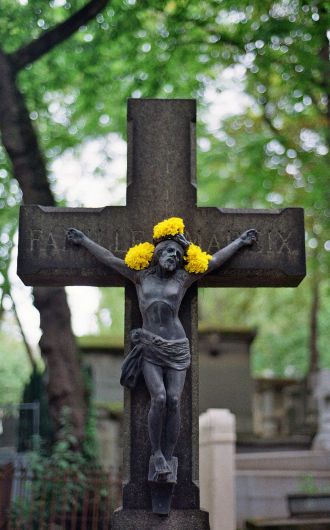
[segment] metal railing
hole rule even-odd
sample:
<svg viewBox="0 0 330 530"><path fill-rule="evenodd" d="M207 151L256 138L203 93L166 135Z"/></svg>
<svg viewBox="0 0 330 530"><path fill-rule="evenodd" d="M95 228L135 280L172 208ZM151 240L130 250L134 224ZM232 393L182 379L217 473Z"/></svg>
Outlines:
<svg viewBox="0 0 330 530"><path fill-rule="evenodd" d="M14 471L12 479L11 501L6 511L6 530L108 530L110 526L110 518L112 513L121 503L121 477L119 470L112 470L108 472L91 470L79 471L72 473L59 469L49 469L41 475L26 468L19 468Z"/></svg>

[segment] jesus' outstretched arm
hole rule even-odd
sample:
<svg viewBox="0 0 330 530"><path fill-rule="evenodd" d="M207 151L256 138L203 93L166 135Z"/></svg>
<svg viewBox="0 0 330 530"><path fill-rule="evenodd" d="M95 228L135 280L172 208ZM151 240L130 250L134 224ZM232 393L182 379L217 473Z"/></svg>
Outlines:
<svg viewBox="0 0 330 530"><path fill-rule="evenodd" d="M124 276L129 279L134 283L136 282L137 271L135 271L129 268L122 259L118 258L109 250L96 243L90 239L82 232L74 228L70 228L67 232L67 239L74 244L82 246L86 248L97 260L106 265L112 268Z"/></svg>
<svg viewBox="0 0 330 530"><path fill-rule="evenodd" d="M208 263L207 271L206 269L205 272L197 274L190 274L185 284L188 286L198 280L203 276L214 270L218 269L222 265L234 255L241 248L245 246L251 246L257 239L257 231L254 229L249 229L243 233L235 240L229 244L225 247L216 252L212 257Z"/></svg>
<svg viewBox="0 0 330 530"><path fill-rule="evenodd" d="M249 229L243 233L235 240L225 247L221 249L214 254L209 262L206 274L218 268L230 258L242 247L247 246L251 246L257 238L257 231L254 229Z"/></svg>

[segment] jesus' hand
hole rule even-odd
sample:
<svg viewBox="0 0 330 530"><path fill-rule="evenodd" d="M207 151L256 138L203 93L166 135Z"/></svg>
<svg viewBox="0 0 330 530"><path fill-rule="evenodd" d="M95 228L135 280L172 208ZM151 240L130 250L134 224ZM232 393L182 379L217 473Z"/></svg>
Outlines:
<svg viewBox="0 0 330 530"><path fill-rule="evenodd" d="M69 228L67 231L67 239L71 242L76 245L81 245L86 237L85 234L77 229L73 228Z"/></svg>
<svg viewBox="0 0 330 530"><path fill-rule="evenodd" d="M254 229L250 229L241 234L240 239L243 241L244 245L251 245L257 240L257 236L258 232Z"/></svg>

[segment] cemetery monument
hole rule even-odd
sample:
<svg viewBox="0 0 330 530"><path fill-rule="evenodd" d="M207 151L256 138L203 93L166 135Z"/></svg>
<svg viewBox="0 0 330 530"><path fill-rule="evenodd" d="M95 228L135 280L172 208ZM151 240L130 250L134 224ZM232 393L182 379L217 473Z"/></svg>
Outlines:
<svg viewBox="0 0 330 530"><path fill-rule="evenodd" d="M171 456L178 432L178 417L174 414L167 441L163 428L161 445L169 460L159 454L149 463L151 448L148 432L149 393L142 377L137 378L135 387L125 391L124 463L123 507L114 514L113 527L122 529L177 528L181 530L208 528L208 516L199 506L198 471L198 381L197 326L197 285L213 287L249 286L297 286L305 275L304 229L302 208L251 210L197 207L196 192L195 137L196 109L194 100L179 100L129 99L128 104L128 138L127 205L123 207L85 208L59 208L30 205L21 207L18 267L18 274L27 285L70 285L125 286L125 352L128 356L131 349L131 329L142 329L138 337L133 334L133 341L145 340L147 333L182 342L185 368L174 375L175 407L181 392L181 427L174 454L178 459L177 480L170 505L176 466ZM187 228L184 238L178 235L179 241L166 240L156 244L155 261L166 262L165 256L170 254L174 273L155 263L140 272L125 266L122 261L130 247L151 240L154 224L177 216L184 221ZM208 262L209 270L195 276L181 267L187 240L192 242L214 257ZM65 235L70 226L85 234L94 250L109 258L111 249L111 266L99 260L84 245L71 243ZM154 394L153 377L157 380L156 388L163 388L161 369L149 362L142 368L150 393ZM156 432L152 445L157 448L161 422L151 420L151 438ZM188 368L188 358L185 337L189 340L191 360ZM161 276L146 273L155 266ZM174 276L181 280L162 280L163 276ZM147 306L154 298L157 303L149 311ZM159 406L163 407L164 391ZM170 514L163 519L160 514ZM160 322L166 323L161 330Z"/></svg>

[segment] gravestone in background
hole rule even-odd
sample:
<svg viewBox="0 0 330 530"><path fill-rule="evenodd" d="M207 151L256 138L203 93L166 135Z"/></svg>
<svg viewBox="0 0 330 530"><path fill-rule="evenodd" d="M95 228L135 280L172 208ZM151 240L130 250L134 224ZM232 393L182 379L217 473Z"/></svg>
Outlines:
<svg viewBox="0 0 330 530"><path fill-rule="evenodd" d="M121 368L123 358L124 346L124 342L104 338L100 344L101 337L90 337L81 337L79 341L79 348L82 354L82 359L83 365L87 367L91 378L92 386L92 397L95 413L97 442L100 461L103 469L118 468L122 466L122 435L123 413L123 397L124 393L123 388L120 384Z"/></svg>
<svg viewBox="0 0 330 530"><path fill-rule="evenodd" d="M203 413L212 408L220 408L229 409L236 417L236 432L237 440L253 437L252 407L254 386L250 368L250 346L256 335L256 330L240 329L223 329L219 327L212 327L200 326L198 335L199 341L200 365L199 371L200 379L200 393L199 412Z"/></svg>
<svg viewBox="0 0 330 530"><path fill-rule="evenodd" d="M124 340L111 339L107 337L102 338L102 342L100 341L101 337L97 337L87 336L78 338L79 346L79 350L81 351L83 364L87 367L91 377L92 385L92 397L93 401L104 405L123 402L124 391L122 386L120 385L121 367L123 361L124 345Z"/></svg>

